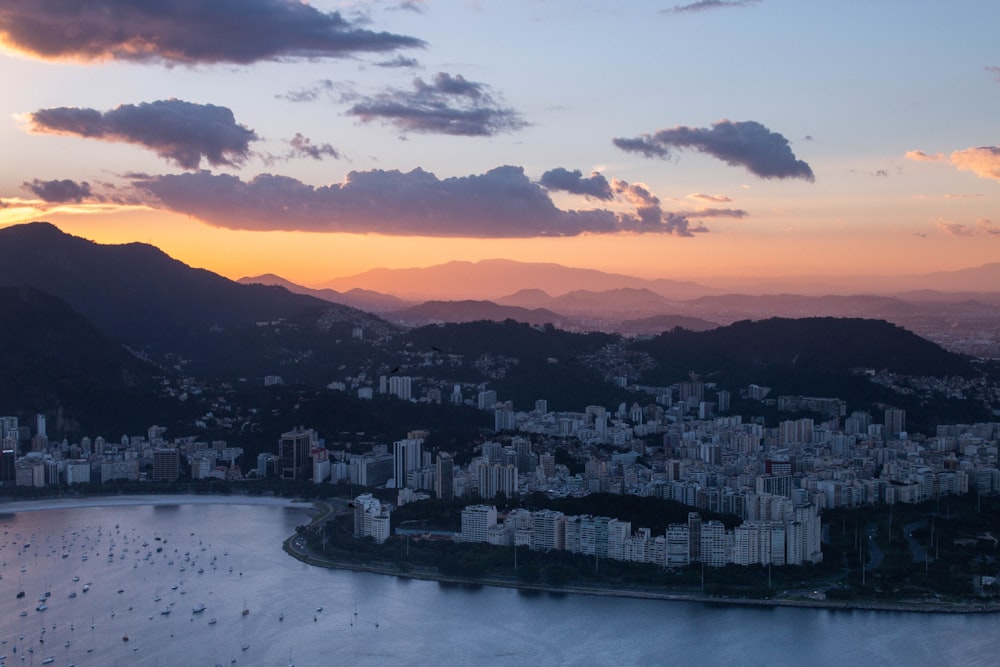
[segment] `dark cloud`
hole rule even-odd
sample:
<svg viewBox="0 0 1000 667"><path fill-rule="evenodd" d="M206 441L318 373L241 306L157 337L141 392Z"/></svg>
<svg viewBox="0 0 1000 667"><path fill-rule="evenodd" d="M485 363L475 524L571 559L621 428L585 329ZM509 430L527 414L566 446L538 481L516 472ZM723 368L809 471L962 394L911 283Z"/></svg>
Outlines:
<svg viewBox="0 0 1000 667"><path fill-rule="evenodd" d="M692 148L720 159L733 166L743 166L758 177L766 179L800 178L810 181L814 180L813 172L807 163L796 158L790 147L786 138L755 121L732 122L723 119L709 128L678 127L660 130L653 134L630 139L615 138L612 142L623 150L640 153L648 157L668 157L672 149Z"/></svg>
<svg viewBox="0 0 1000 667"><path fill-rule="evenodd" d="M699 1L662 10L661 14L677 14L696 13L705 11L725 8L742 7L757 4L761 0L699 0Z"/></svg>
<svg viewBox="0 0 1000 667"><path fill-rule="evenodd" d="M1000 81L1000 67L996 66L985 66L985 69L990 72L996 77L997 81Z"/></svg>
<svg viewBox="0 0 1000 667"><path fill-rule="evenodd" d="M300 133L296 133L294 137L287 141L291 147L288 157L308 157L317 160L321 160L325 157L341 158L339 152L331 145L327 143L319 144L314 144L311 140Z"/></svg>
<svg viewBox="0 0 1000 667"><path fill-rule="evenodd" d="M46 60L64 59L90 61L114 60L176 64L249 63L297 58L344 57L363 52L385 52L403 48L422 47L425 43L413 37L361 29L345 19L337 12L324 12L306 3L293 0L216 0L197 2L186 0L163 0L139 2L132 0L37 0L22 2L4 0L0 13L0 40L9 48Z"/></svg>
<svg viewBox="0 0 1000 667"><path fill-rule="evenodd" d="M708 231L702 226L692 226L683 215L662 212L658 199L642 187L617 182L615 187L627 195L626 200L636 204L636 214L623 214L605 210L559 210L542 187L530 180L519 166L501 166L482 174L441 179L419 168L409 172L377 170L349 173L343 183L317 187L286 177L264 173L246 182L235 176L205 172L153 176L137 179L133 185L157 198L159 206L197 218L209 224L230 229L362 233L408 236L500 238L556 237L623 232L671 234L690 237L693 232Z"/></svg>
<svg viewBox="0 0 1000 667"><path fill-rule="evenodd" d="M761 0L699 0L686 5L678 5L669 9L665 9L660 12L662 14L692 14L707 11L711 9L724 9L728 7L744 7L757 4Z"/></svg>
<svg viewBox="0 0 1000 667"><path fill-rule="evenodd" d="M77 182L68 179L43 181L35 178L32 182L22 182L22 188L31 192L44 201L52 203L59 203L72 202L79 203L93 195L90 184L86 182Z"/></svg>
<svg viewBox="0 0 1000 667"><path fill-rule="evenodd" d="M551 170L544 173L539 182L544 187L550 190L559 190L603 200L611 200L614 196L609 183L605 177L597 172L593 172L589 178L582 178L582 172L578 170L570 171L560 167Z"/></svg>
<svg viewBox="0 0 1000 667"><path fill-rule="evenodd" d="M29 115L32 130L39 133L56 134L67 134L113 142L124 142L143 146L187 169L197 169L203 157L212 166L240 164L249 156L249 143L259 138L252 130L236 123L232 112L229 108L207 104L199 104L172 99L136 105L127 104L103 113L94 109L66 107L43 109Z"/></svg>
<svg viewBox="0 0 1000 667"><path fill-rule="evenodd" d="M391 123L405 132L431 133L467 136L491 136L502 132L519 130L528 125L515 110L502 106L487 85L467 80L462 76L439 72L429 84L420 78L413 79L413 91L389 90L374 96L363 98L346 112L358 117L364 122L379 120Z"/></svg>
<svg viewBox="0 0 1000 667"><path fill-rule="evenodd" d="M374 63L376 66L386 68L416 68L419 64L417 59L411 57L407 57L400 55L398 55L393 58L388 60Z"/></svg>

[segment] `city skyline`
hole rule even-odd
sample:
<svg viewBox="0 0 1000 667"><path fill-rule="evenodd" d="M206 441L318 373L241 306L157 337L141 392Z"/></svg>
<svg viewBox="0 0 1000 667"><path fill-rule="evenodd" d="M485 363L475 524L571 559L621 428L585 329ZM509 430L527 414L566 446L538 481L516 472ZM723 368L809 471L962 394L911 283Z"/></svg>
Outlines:
<svg viewBox="0 0 1000 667"><path fill-rule="evenodd" d="M103 243L148 242L191 265L234 278L273 272L306 286L380 267L400 268L496 258L556 263L652 278L929 273L995 262L1000 244L1000 158L995 119L1000 93L1000 58L990 46L1000 8L986 3L888 2L865 8L759 0L631 3L623 7L587 2L295 2L260 0L165 4L160 15L127 0L103 0L83 8L68 0L46 0L27 5L0 0L0 71L15 93L4 96L0 139L8 157L0 173L0 226L47 219L65 231Z"/></svg>

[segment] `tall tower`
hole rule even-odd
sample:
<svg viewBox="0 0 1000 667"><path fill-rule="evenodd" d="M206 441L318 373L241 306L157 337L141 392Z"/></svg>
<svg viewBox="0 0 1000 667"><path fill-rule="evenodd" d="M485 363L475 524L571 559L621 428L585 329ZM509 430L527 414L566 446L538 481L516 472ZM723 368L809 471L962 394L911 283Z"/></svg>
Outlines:
<svg viewBox="0 0 1000 667"><path fill-rule="evenodd" d="M893 408L886 408L884 415L884 429L883 434L886 439L898 438L900 433L906 430L906 414L905 410Z"/></svg>
<svg viewBox="0 0 1000 667"><path fill-rule="evenodd" d="M436 468L435 489L438 500L454 500L454 464L453 457L448 453L440 452L437 457Z"/></svg>
<svg viewBox="0 0 1000 667"><path fill-rule="evenodd" d="M394 476L396 489L407 487L408 473L419 469L422 465L422 438L410 438L403 440L395 441L393 446L394 462Z"/></svg>
<svg viewBox="0 0 1000 667"><path fill-rule="evenodd" d="M279 442L279 470L281 479L292 479L310 476L312 471L312 460L310 455L314 444L318 444L318 437L313 429L305 429L300 427L295 430L283 433Z"/></svg>

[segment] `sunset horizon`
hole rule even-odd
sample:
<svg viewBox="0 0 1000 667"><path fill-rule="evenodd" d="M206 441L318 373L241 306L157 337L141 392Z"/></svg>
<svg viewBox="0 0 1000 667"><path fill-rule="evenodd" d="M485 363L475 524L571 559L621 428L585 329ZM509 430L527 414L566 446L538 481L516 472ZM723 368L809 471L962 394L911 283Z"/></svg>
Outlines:
<svg viewBox="0 0 1000 667"><path fill-rule="evenodd" d="M972 2L907 12L890 5L867 8L863 19L831 7L768 1L640 3L617 9L583 3L520 3L498 7L420 1L304 4L279 0L215 3L219 11L172 3L160 16L125 0L102 0L93 13L63 0L47 0L28 6L0 1L0 73L20 86L2 102L7 120L0 132L8 159L0 170L0 227L41 220L96 243L148 242L184 263L234 278L272 273L308 287L378 268L399 269L496 258L557 264L653 279L788 279L790 292L800 277L907 276L984 266L1000 257L1000 154L993 111L1000 100L1000 63L988 45L1000 9ZM268 39L249 39L266 23Z"/></svg>

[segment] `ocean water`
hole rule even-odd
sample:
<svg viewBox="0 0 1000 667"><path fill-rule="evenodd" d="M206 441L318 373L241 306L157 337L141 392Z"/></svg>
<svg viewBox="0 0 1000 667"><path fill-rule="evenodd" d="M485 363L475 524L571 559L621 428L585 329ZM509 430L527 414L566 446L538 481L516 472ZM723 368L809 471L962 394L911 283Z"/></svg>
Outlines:
<svg viewBox="0 0 1000 667"><path fill-rule="evenodd" d="M15 665L87 665L299 665L673 665L932 664L993 665L1000 649L999 616L743 607L573 595L527 593L509 589L459 586L306 566L283 553L280 543L309 518L302 505L213 503L201 497L170 499L170 503L17 511L18 505L0 506L0 664Z"/></svg>

